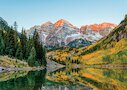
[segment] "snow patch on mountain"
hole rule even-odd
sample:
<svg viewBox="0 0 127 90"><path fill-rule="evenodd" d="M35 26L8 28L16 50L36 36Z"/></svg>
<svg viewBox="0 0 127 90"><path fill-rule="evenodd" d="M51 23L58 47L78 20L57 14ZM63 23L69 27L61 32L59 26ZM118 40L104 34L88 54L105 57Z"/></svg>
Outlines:
<svg viewBox="0 0 127 90"><path fill-rule="evenodd" d="M36 29L39 34L40 40L47 46L59 46L66 45L73 41L77 39L82 39L86 41L87 40L91 42L95 42L103 37L108 35L112 30L112 29L116 27L116 25L111 23L104 23L100 24L86 25L82 26L80 29L73 25L69 22L63 19L58 20L56 23L53 24L53 23L49 21L41 25L35 26L26 31L27 33L27 37L32 36L35 30Z"/></svg>

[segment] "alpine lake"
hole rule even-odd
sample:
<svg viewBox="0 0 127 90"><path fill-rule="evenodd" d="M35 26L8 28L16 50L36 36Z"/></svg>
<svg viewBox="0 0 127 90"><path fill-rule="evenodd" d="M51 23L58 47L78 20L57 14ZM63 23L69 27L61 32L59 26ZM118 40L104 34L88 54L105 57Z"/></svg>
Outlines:
<svg viewBox="0 0 127 90"><path fill-rule="evenodd" d="M125 68L114 68L110 69L106 68L93 68L89 67L80 68L64 67L54 70L50 70L46 69L38 71L14 71L4 72L0 73L0 90L127 90L127 69Z"/></svg>

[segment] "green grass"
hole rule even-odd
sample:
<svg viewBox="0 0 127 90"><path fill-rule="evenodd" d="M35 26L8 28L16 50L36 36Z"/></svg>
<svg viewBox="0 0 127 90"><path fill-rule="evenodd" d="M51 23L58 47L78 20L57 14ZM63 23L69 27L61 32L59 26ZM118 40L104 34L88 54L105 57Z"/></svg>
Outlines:
<svg viewBox="0 0 127 90"><path fill-rule="evenodd" d="M15 67L20 68L25 67L29 67L28 63L22 60L23 61L13 58L11 58L7 56L0 56L0 67L5 67L14 68Z"/></svg>

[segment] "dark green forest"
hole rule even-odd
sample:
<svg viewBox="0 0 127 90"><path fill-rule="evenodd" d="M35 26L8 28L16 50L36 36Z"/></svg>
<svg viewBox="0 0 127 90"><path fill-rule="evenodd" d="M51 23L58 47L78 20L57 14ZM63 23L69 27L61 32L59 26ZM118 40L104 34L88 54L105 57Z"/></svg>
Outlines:
<svg viewBox="0 0 127 90"><path fill-rule="evenodd" d="M17 26L18 28L17 21L16 23L15 21L13 26L9 26L7 22L2 18L0 16L0 55L7 55L12 58L16 58L23 61L23 60L27 62L31 66L46 66L47 62L46 64L46 51L43 45L39 40L39 36L36 30L35 31L32 37L27 37L26 34L25 29L22 29L21 33L20 34L17 30Z"/></svg>

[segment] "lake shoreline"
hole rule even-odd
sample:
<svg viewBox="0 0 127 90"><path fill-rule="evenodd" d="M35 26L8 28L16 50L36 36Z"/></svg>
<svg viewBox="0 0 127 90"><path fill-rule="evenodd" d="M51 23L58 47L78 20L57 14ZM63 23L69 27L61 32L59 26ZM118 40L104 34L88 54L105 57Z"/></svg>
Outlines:
<svg viewBox="0 0 127 90"><path fill-rule="evenodd" d="M31 71L42 70L50 68L48 67L53 68L53 66L54 65L52 62L50 65L48 62L49 66L45 67L21 67L23 68L9 67L10 68L6 67L1 67L0 65L0 73L10 71L22 71L20 70L25 71ZM127 69L127 65L118 65L109 64L105 65L74 65L73 68L75 67L76 68L96 68L109 69L117 69L115 68L121 69L122 68ZM62 65L64 66L60 65L62 66L56 64L54 67L57 68L55 67L60 67L58 68L62 67L61 68L66 66ZM51 64L53 64L52 66Z"/></svg>
<svg viewBox="0 0 127 90"><path fill-rule="evenodd" d="M59 68L63 68L65 66L63 65L62 65L50 60L47 60L47 66L37 67L29 67L31 66L25 67L20 67L22 68L18 67L20 68L16 67L6 67L0 66L0 73L4 72L13 71L22 71L20 70L25 71L32 71L41 70L48 69L50 71L51 71L50 68L51 69L55 70Z"/></svg>
<svg viewBox="0 0 127 90"><path fill-rule="evenodd" d="M101 65L84 65L80 67L83 68L83 67L86 68L100 68L104 69L102 68L107 69L105 68L110 69L114 69L118 68L119 69L123 68L127 69L127 65L117 64L116 65L112 64L105 64Z"/></svg>
<svg viewBox="0 0 127 90"><path fill-rule="evenodd" d="M14 67L14 68L1 67L0 68L0 73L10 71L22 71L20 70L25 71L32 71L43 70L47 67L29 67L17 68Z"/></svg>

